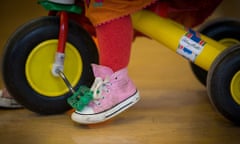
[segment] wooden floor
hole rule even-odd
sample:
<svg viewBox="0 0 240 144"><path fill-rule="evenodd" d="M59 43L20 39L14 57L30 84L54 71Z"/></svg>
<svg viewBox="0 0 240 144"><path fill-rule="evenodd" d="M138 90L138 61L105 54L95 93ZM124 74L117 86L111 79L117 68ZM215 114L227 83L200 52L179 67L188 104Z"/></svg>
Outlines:
<svg viewBox="0 0 240 144"><path fill-rule="evenodd" d="M69 112L60 115L46 116L41 116L26 109L11 110L7 109L0 109L0 143L3 144L97 144L173 144L187 143L192 144L200 143L209 144L215 144L219 143L224 144L239 144L240 140L240 128L235 126L225 119L213 108L208 99L206 88L199 83L193 75L191 70L187 61L156 42L145 38L138 38L133 44L131 61L129 67L129 73L140 91L142 100L127 111L113 119L105 123L97 125L80 125L71 121ZM0 14L1 19L0 38L0 46L2 47L9 36L15 29L19 25L34 17L47 14L43 9L30 0L26 0L21 4L16 0L14 6L12 1L3 0L1 5ZM24 8L19 7L24 4Z"/></svg>

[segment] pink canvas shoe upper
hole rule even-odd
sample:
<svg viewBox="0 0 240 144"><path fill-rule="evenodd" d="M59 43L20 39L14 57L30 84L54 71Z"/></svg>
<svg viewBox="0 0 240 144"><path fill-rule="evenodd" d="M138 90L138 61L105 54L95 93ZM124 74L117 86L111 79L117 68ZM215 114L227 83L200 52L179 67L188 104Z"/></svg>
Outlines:
<svg viewBox="0 0 240 144"><path fill-rule="evenodd" d="M116 72L113 72L109 67L92 64L93 72L95 77L95 81L91 88L94 93L94 100L84 109L80 113L84 114L97 113L107 110L116 105L120 103L126 99L130 97L136 93L136 88L132 81L130 80L128 76L127 69L125 68L120 70Z"/></svg>

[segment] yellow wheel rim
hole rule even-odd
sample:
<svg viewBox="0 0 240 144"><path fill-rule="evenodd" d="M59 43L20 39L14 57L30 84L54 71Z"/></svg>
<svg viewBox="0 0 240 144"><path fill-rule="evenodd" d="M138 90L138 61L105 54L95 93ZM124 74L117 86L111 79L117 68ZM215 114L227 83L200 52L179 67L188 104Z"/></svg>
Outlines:
<svg viewBox="0 0 240 144"><path fill-rule="evenodd" d="M25 66L26 76L27 80L32 88L32 89L41 94L46 96L53 97L59 96L69 91L62 79L59 77L54 76L51 71L52 71L52 66L55 60L55 56L58 42L57 40L48 40L41 43L34 48L29 55L26 62L26 68ZM79 53L75 47L69 43L67 43L66 46L65 52L64 69L64 73L68 79L72 86L76 86L81 76L82 70L82 61L81 57Z"/></svg>
<svg viewBox="0 0 240 144"><path fill-rule="evenodd" d="M238 103L240 106L240 71L236 73L233 78L231 82L231 92L232 96L236 103Z"/></svg>
<svg viewBox="0 0 240 144"><path fill-rule="evenodd" d="M239 41L236 39L228 38L223 38L225 39L221 39L219 42L228 47L232 46L236 44L239 44Z"/></svg>

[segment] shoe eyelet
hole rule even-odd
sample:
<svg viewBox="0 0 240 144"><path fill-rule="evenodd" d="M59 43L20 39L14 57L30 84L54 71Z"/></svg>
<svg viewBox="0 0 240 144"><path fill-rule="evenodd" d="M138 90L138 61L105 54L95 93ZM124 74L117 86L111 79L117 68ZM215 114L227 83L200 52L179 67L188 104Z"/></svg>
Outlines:
<svg viewBox="0 0 240 144"><path fill-rule="evenodd" d="M98 107L99 106L102 104L98 101L95 101L95 103Z"/></svg>

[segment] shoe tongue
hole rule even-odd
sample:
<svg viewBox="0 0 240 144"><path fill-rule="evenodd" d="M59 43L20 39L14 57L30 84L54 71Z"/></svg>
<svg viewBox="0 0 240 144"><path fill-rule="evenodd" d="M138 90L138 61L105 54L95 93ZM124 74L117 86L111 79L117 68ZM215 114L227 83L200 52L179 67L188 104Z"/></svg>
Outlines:
<svg viewBox="0 0 240 144"><path fill-rule="evenodd" d="M93 72L95 77L101 77L103 79L110 76L114 73L112 69L108 67L100 65L92 64L92 66Z"/></svg>

